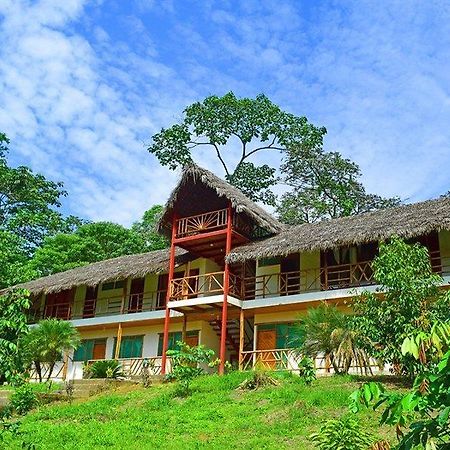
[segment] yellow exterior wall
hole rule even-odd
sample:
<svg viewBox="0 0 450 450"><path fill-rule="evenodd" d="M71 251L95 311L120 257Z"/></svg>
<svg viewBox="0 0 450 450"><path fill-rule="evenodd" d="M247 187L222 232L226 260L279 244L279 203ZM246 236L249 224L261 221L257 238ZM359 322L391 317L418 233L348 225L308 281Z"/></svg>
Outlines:
<svg viewBox="0 0 450 450"><path fill-rule="evenodd" d="M444 230L439 233L439 241L441 257L441 261L443 268L444 273L450 273L450 231Z"/></svg>
<svg viewBox="0 0 450 450"><path fill-rule="evenodd" d="M256 293L262 292L264 286L265 286L266 297L274 296L278 296L279 286L279 277L276 275L280 273L280 264L259 267L259 261L256 271L257 278L256 287ZM261 295L255 297L257 298L261 298Z"/></svg>
<svg viewBox="0 0 450 450"><path fill-rule="evenodd" d="M84 302L85 297L86 293L86 286L78 286L75 290L74 296L74 300L73 309L72 313L74 317L81 317L83 312Z"/></svg>
<svg viewBox="0 0 450 450"><path fill-rule="evenodd" d="M301 290L307 290L307 291L320 289L320 251L314 252L305 252L300 255L301 285Z"/></svg>

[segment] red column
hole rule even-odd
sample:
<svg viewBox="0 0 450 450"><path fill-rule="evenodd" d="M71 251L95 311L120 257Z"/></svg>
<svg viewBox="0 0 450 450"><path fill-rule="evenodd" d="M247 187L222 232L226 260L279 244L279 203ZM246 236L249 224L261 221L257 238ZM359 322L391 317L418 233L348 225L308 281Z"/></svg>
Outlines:
<svg viewBox="0 0 450 450"><path fill-rule="evenodd" d="M171 295L171 282L173 278L174 273L175 261L175 243L174 243L176 235L177 219L175 213L173 217L172 230L172 235L170 251L169 267L168 280L168 284L166 298L166 302L165 319L164 326L163 345L162 356L161 371L162 375L166 375L166 359L167 361L166 353L168 346L169 329L170 317L169 300Z"/></svg>
<svg viewBox="0 0 450 450"><path fill-rule="evenodd" d="M224 279L224 292L222 314L221 330L220 351L220 355L219 374L222 375L224 374L225 361L226 357L226 344L227 322L227 299L229 291L229 265L225 260ZM231 251L232 237L232 213L233 215L232 207L230 202L228 208L227 227L226 242L225 257Z"/></svg>

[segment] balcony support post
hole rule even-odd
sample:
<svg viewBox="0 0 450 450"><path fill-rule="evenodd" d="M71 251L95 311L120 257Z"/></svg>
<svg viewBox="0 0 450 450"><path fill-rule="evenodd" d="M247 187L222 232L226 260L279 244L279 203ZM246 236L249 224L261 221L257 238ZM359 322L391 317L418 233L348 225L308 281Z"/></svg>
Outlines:
<svg viewBox="0 0 450 450"><path fill-rule="evenodd" d="M187 330L187 315L185 312L183 315L182 338L182 341L185 342L186 342Z"/></svg>
<svg viewBox="0 0 450 450"><path fill-rule="evenodd" d="M122 326L120 322L119 321L118 328L116 342L115 350L114 355L114 359L118 360L120 355L120 351L122 336Z"/></svg>
<svg viewBox="0 0 450 450"><path fill-rule="evenodd" d="M164 327L163 344L162 354L161 371L162 375L166 375L166 364L167 358L166 353L168 348L169 332L170 314L169 303L171 296L171 285L174 274L175 262L175 241L177 230L177 218L174 213L172 220L172 234L169 265L168 284L166 298L166 306Z"/></svg>
<svg viewBox="0 0 450 450"><path fill-rule="evenodd" d="M221 324L220 354L219 375L223 375L225 370L226 350L227 326L227 320L228 306L227 299L229 291L230 272L229 268L229 264L225 261L223 292L223 302ZM227 218L227 226L226 241L225 258L230 253L232 244L232 207L231 202L229 202Z"/></svg>
<svg viewBox="0 0 450 450"><path fill-rule="evenodd" d="M244 342L244 334L245 320L244 311L241 307L240 314L240 324L239 345L239 370L242 371L243 356Z"/></svg>

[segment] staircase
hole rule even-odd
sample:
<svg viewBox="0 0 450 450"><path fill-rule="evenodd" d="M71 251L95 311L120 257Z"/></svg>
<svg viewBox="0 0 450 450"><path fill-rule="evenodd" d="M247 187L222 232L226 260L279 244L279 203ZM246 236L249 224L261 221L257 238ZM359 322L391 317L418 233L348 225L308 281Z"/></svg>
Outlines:
<svg viewBox="0 0 450 450"><path fill-rule="evenodd" d="M230 359L238 358L239 353L239 320L232 319L227 321L227 327L226 342L227 348L230 352ZM221 335L222 320L216 319L209 322L210 325L220 339Z"/></svg>

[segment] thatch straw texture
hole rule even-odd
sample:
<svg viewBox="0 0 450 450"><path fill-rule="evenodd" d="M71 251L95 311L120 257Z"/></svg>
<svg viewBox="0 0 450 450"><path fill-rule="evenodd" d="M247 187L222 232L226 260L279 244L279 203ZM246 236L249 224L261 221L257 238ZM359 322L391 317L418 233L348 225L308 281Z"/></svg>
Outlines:
<svg viewBox="0 0 450 450"><path fill-rule="evenodd" d="M385 240L395 235L404 238L412 238L435 231L450 230L450 198L439 198L418 203L400 206L353 216L325 221L313 224L304 224L292 227L272 237L237 248L230 253L227 258L228 262L232 263L269 257L285 256L292 253L304 251L324 250L349 245Z"/></svg>
<svg viewBox="0 0 450 450"><path fill-rule="evenodd" d="M190 164L183 169L181 180L171 194L167 203L158 227L159 231L167 234L170 229L173 212L174 207L179 199L181 192L186 189L188 194L197 183L201 183L215 191L218 197L231 201L233 208L239 213L244 213L256 223L261 228L274 235L287 227L281 223L262 208L247 197L238 189L234 187L224 180L218 177L208 170L201 168L194 164ZM199 200L204 202L208 199L204 198ZM185 199L180 201L186 201Z"/></svg>
<svg viewBox="0 0 450 450"><path fill-rule="evenodd" d="M129 277L136 278L142 277L150 273L156 273L168 270L169 262L169 249L165 249L141 254L123 256L91 264L41 278L16 286L27 289L31 294L36 295L62 291L68 289L81 285L94 286L104 282L113 281ZM195 258L184 250L178 249L176 253L176 264L180 265Z"/></svg>

